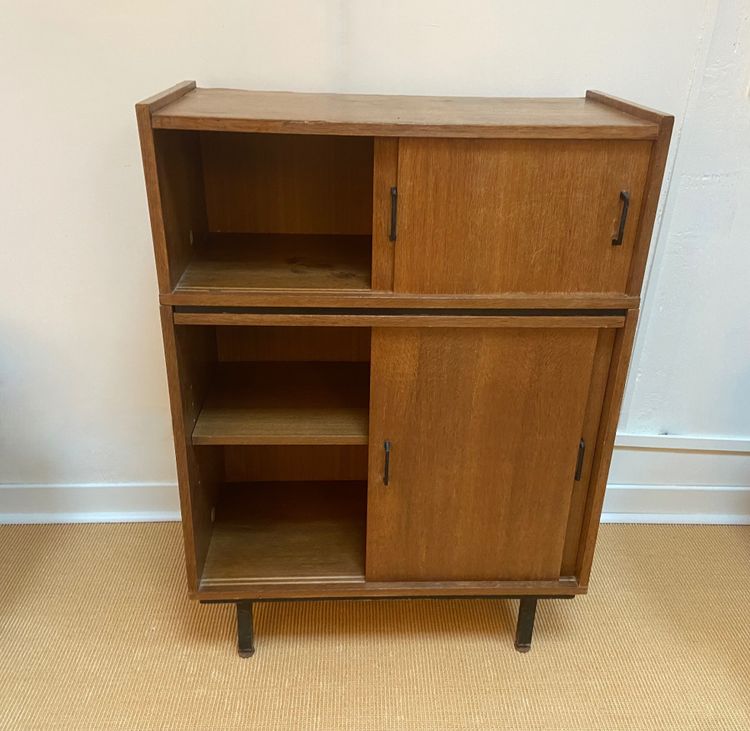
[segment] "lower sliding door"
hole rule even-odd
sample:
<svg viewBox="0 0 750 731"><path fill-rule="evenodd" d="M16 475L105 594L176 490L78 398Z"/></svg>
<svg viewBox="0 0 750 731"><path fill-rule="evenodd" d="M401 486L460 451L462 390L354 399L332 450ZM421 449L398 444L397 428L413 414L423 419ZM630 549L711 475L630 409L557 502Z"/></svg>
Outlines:
<svg viewBox="0 0 750 731"><path fill-rule="evenodd" d="M553 580L559 577L569 511L598 336L598 328L539 328L535 327L423 328L372 328L366 574L369 581L424 580Z"/></svg>

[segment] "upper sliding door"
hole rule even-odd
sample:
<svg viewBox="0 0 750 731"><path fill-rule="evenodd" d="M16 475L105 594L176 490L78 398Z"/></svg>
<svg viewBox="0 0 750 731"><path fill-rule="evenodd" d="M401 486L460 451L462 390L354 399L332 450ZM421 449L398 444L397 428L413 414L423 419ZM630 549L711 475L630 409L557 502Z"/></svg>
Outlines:
<svg viewBox="0 0 750 731"><path fill-rule="evenodd" d="M398 227L395 251L394 291L437 294L521 292L625 292L651 149L649 141L589 140L485 140L400 138L398 165Z"/></svg>

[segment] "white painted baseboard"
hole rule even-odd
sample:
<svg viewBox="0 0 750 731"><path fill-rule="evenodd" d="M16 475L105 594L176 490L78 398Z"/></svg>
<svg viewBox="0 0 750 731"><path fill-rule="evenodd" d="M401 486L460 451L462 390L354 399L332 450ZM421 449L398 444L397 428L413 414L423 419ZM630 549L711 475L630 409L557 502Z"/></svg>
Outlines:
<svg viewBox="0 0 750 731"><path fill-rule="evenodd" d="M750 525L750 487L665 485L628 485L608 484L604 508L601 519L601 523L673 523Z"/></svg>
<svg viewBox="0 0 750 731"><path fill-rule="evenodd" d="M618 435L602 517L602 522L623 523L675 523L750 524L750 440L690 437ZM62 523L95 522L169 521L179 520L179 504L176 485L169 483L120 483L116 484L0 484L0 523Z"/></svg>
<svg viewBox="0 0 750 731"><path fill-rule="evenodd" d="M132 483L100 484L63 484L51 485L29 484L0 484L0 523L66 523L109 522L174 521L180 519L179 503L177 487L175 483Z"/></svg>
<svg viewBox="0 0 750 731"><path fill-rule="evenodd" d="M617 436L602 518L602 522L627 523L673 523L750 524L750 440L673 436L669 435L647 436L622 434Z"/></svg>

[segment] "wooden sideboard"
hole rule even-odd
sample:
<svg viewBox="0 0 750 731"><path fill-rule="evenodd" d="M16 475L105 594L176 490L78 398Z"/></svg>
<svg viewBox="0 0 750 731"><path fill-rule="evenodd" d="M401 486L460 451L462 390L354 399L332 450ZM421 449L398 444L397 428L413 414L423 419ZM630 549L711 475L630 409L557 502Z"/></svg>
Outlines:
<svg viewBox="0 0 750 731"><path fill-rule="evenodd" d="M674 118L598 92L574 99L512 99L362 96L199 89L187 81L136 105L154 245L180 493L189 594L193 599L237 603L239 652L253 653L252 605L255 601L289 599L492 596L521 598L515 647L530 648L537 599L567 597L586 592L639 305L639 298Z"/></svg>

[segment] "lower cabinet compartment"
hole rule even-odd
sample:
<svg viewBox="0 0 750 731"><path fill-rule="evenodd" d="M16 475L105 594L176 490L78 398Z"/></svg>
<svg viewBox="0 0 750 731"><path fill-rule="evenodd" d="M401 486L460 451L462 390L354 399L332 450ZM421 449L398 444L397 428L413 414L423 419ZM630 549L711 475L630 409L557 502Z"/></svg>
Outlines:
<svg viewBox="0 0 750 731"><path fill-rule="evenodd" d="M327 583L364 581L366 486L364 481L337 481L333 482L276 482L226 483L219 486L210 540L201 580L201 589L244 587L262 584Z"/></svg>
<svg viewBox="0 0 750 731"><path fill-rule="evenodd" d="M529 316L516 318L509 326L457 325L373 327L174 325L180 384L185 463L180 475L192 595L203 599L448 594L576 592L582 530L590 505L589 488L616 331L605 318L557 327Z"/></svg>

